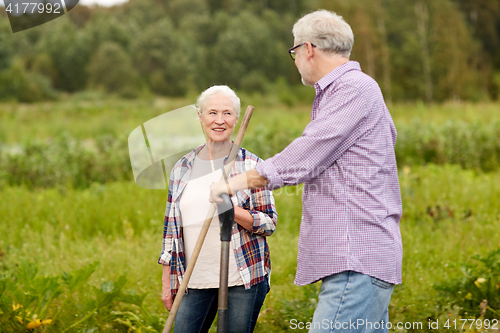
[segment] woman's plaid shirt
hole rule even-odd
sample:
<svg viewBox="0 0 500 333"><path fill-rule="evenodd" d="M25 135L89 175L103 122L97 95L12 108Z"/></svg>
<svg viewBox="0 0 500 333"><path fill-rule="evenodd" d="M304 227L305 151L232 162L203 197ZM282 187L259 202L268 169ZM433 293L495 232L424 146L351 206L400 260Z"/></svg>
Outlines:
<svg viewBox="0 0 500 333"><path fill-rule="evenodd" d="M268 245L265 237L272 235L275 230L277 222L277 214L273 196L271 191L264 188L259 189L238 191L232 198L234 204L250 211L254 218L253 230L249 231L234 223L232 233L232 239L235 250L236 262L246 289L264 280L266 275L270 276L271 265ZM164 222L163 241L163 247L158 263L165 265L170 264L171 294L176 294L182 281L186 267L184 252L183 235L179 204L182 193L189 180L194 160L197 154L205 145L201 145L180 159L173 168L170 177L167 203ZM258 157L241 147L236 157L230 176L231 177L254 168L263 161ZM226 157L224 164L228 161Z"/></svg>

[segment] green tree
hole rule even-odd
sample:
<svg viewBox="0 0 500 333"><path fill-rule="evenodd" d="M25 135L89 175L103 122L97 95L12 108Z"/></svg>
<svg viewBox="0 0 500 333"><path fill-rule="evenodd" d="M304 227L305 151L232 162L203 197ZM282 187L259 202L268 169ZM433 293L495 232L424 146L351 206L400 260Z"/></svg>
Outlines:
<svg viewBox="0 0 500 333"><path fill-rule="evenodd" d="M400 100L412 100L419 99L431 102L435 99L439 101L450 99L480 99L479 85L477 71L478 63L475 57L477 49L465 20L451 0L438 0L434 1L420 0L405 1L391 0L370 1L366 0L351 2L340 0L331 1L325 0L322 4L326 9L335 10L351 24L355 37L355 44L350 58L359 61L364 71L379 81L384 90L385 95Z"/></svg>
<svg viewBox="0 0 500 333"><path fill-rule="evenodd" d="M36 55L32 61L31 67L32 71L43 75L51 81L54 86L61 86L59 73L56 67L53 63L52 58L46 53L41 53Z"/></svg>
<svg viewBox="0 0 500 333"><path fill-rule="evenodd" d="M487 0L453 0L465 14L465 17L470 25L474 34L481 42L486 52L494 57L495 65L496 68L500 68L500 54L497 53L500 51L500 2Z"/></svg>
<svg viewBox="0 0 500 333"><path fill-rule="evenodd" d="M188 47L189 41L180 36L169 20L165 18L160 21L150 25L133 43L131 48L134 61L143 79L148 81L153 91L159 94L174 96L185 94L189 87L190 80L189 76L192 56Z"/></svg>
<svg viewBox="0 0 500 333"><path fill-rule="evenodd" d="M433 33L429 36L429 40L432 47L432 57L433 79L436 85L435 94L436 99L441 100L477 99L481 98L480 85L480 78L477 71L478 62L479 44L473 40L470 30L466 23L462 13L458 10L455 4L447 0L435 0L429 3L432 16Z"/></svg>
<svg viewBox="0 0 500 333"><path fill-rule="evenodd" d="M188 15L199 14L208 14L209 10L208 3L204 0L173 0L169 2L168 13L175 26L179 26L180 22Z"/></svg>
<svg viewBox="0 0 500 333"><path fill-rule="evenodd" d="M260 73L261 75L269 80L276 80L279 76L283 76L288 68L287 65L290 61L284 43L276 39L273 33L265 21L250 13L244 11L238 15L230 18L227 27L219 36L217 42L211 51L209 62L211 63L213 70L213 77L216 82L221 83L225 83L240 88L246 77L250 75L255 76L254 72Z"/></svg>
<svg viewBox="0 0 500 333"><path fill-rule="evenodd" d="M132 33L131 31L132 27L130 23L130 19L126 18L122 21L119 20L119 13L115 14L112 12L98 11L93 16L86 24L83 30L84 30L88 37L89 47L93 54L100 46L102 44L106 42L113 42L120 45L123 49L128 50L130 46ZM151 10L155 10L152 7Z"/></svg>
<svg viewBox="0 0 500 333"><path fill-rule="evenodd" d="M187 68L189 85L198 90L202 90L213 84L211 61L208 53L216 42L221 29L228 17L224 15L215 17L207 13L187 14L179 23L177 30L182 38L183 45L186 49L186 56L189 57L188 62L189 64Z"/></svg>
<svg viewBox="0 0 500 333"><path fill-rule="evenodd" d="M353 1L337 0L331 1L325 0L320 3L320 7L337 12L350 24L354 32L355 40L351 55L351 59L359 62L363 70L379 82L384 93L386 100L400 99L412 99L423 98L425 90L419 41L416 32L416 23L413 5L408 2L389 0L372 1L368 0Z"/></svg>
<svg viewBox="0 0 500 333"><path fill-rule="evenodd" d="M1 71L10 67L11 62L14 55L14 49L12 39L12 32L8 24L8 20L0 20L0 46L1 44L0 51L0 71Z"/></svg>
<svg viewBox="0 0 500 333"><path fill-rule="evenodd" d="M300 15L319 8L336 11L350 23L355 33L355 42L351 58L360 62L362 69L377 80L388 100L414 100L481 99L488 95L493 97L500 96L500 2L487 0L360 0L356 1L342 0L132 0L111 8L77 6L70 14L36 28L20 32L13 37L6 19L0 21L0 72L9 71L14 55L22 61L25 72L34 71L50 79L56 89L69 92L81 91L89 86L89 64L104 44L111 43L119 46L122 59L130 58L140 77L140 86L150 86L155 93L166 95L183 95L191 88L202 89L217 83L227 83L239 89L265 91L269 83L282 78L290 85L300 84L300 76L285 51L293 44L291 28Z"/></svg>
<svg viewBox="0 0 500 333"><path fill-rule="evenodd" d="M128 55L119 44L112 42L104 42L99 48L92 58L88 67L89 77L89 88L95 88L102 89L107 92L112 93L117 93L124 97L133 97L137 96L139 89L138 77L131 60Z"/></svg>
<svg viewBox="0 0 500 333"><path fill-rule="evenodd" d="M73 92L86 88L87 84L87 75L86 68L91 58L90 40L89 36L84 29L79 29L68 19L62 17L50 23L49 28L36 43L34 51L38 54L45 54L49 55L51 62L57 71L57 74L50 75L57 90Z"/></svg>
<svg viewBox="0 0 500 333"><path fill-rule="evenodd" d="M417 34L420 47L421 60L424 78L425 88L425 99L427 103L433 103L433 86L431 74L429 42L429 38L428 34L429 28L429 14L427 5L425 1L420 0L415 2L414 6L417 26Z"/></svg>
<svg viewBox="0 0 500 333"><path fill-rule="evenodd" d="M474 36L481 44L481 49L476 53L477 63L477 69L483 79L480 81L481 89L487 90L490 95L494 98L500 97L500 84L495 77L500 77L500 2L496 1L482 0L453 0L464 14L465 19L467 20Z"/></svg>
<svg viewBox="0 0 500 333"><path fill-rule="evenodd" d="M113 6L113 12L108 13L111 15L116 14L118 18L121 22L128 22L132 28L138 32L143 30L152 23L157 22L164 18L169 16L168 8L170 0L156 1L158 0L130 0L118 8Z"/></svg>
<svg viewBox="0 0 500 333"><path fill-rule="evenodd" d="M0 73L0 100L16 100L20 102L25 102L29 103L56 98L56 94L51 85L50 80L40 74L27 71L24 62L20 58L16 58L9 69Z"/></svg>

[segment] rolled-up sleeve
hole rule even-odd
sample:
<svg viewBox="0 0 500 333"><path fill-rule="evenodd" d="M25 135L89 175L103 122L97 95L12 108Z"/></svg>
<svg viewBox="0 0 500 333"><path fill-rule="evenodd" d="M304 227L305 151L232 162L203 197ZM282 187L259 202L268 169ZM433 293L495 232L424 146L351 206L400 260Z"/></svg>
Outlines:
<svg viewBox="0 0 500 333"><path fill-rule="evenodd" d="M249 210L254 219L252 233L263 236L271 236L274 232L276 228L278 215L277 214L274 200L271 190L263 188L251 190L250 203L250 208Z"/></svg>
<svg viewBox="0 0 500 333"><path fill-rule="evenodd" d="M162 250L158 263L165 265L170 265L172 244L173 238L169 237L167 237L163 239L163 245Z"/></svg>
<svg viewBox="0 0 500 333"><path fill-rule="evenodd" d="M173 182L174 177L173 176L174 170L172 170L172 173L169 179L169 185L167 201L164 220L163 235L162 250L158 262L159 264L168 265L171 259L172 241L173 241L172 234L172 226L168 224L170 220L174 218L173 215L172 191L174 180Z"/></svg>

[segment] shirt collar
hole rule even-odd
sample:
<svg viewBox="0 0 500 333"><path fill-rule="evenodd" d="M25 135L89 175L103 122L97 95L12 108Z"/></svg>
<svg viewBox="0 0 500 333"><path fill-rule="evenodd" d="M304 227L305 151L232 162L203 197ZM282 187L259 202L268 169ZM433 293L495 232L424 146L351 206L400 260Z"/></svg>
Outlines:
<svg viewBox="0 0 500 333"><path fill-rule="evenodd" d="M181 160L182 162L180 166L181 170L180 171L180 180L177 184L172 190L172 197L173 197L172 201L178 201L184 189L190 178L191 172L196 155L205 147L206 143L204 143L182 157ZM243 160L243 156L241 146L237 152L235 160L239 161ZM224 166L227 162L228 156L226 156L224 160Z"/></svg>
<svg viewBox="0 0 500 333"><path fill-rule="evenodd" d="M204 143L193 150L187 154L182 158L184 161L185 165L189 167L190 168L192 168L192 165L196 156L206 145L206 143ZM236 157L237 160L241 160L243 156L242 157L242 153L241 149L238 149ZM226 163L228 156L226 156L224 160L224 164Z"/></svg>
<svg viewBox="0 0 500 333"><path fill-rule="evenodd" d="M193 150L187 154L182 158L186 164L187 165L191 168L192 166L192 164L197 154L205 147L206 143L203 144L197 147Z"/></svg>
<svg viewBox="0 0 500 333"><path fill-rule="evenodd" d="M315 83L314 87L317 93L323 90L340 77L347 72L353 70L361 70L359 63L356 61L348 61L348 62L337 67L330 72L322 78L317 82Z"/></svg>

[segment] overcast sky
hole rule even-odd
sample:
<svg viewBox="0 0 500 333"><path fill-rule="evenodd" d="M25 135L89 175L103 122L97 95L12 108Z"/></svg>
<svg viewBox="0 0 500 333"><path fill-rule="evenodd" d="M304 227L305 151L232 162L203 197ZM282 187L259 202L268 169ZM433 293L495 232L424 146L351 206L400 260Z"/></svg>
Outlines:
<svg viewBox="0 0 500 333"><path fill-rule="evenodd" d="M110 6L129 1L127 0L80 0L79 3L85 5L89 5L96 4L96 3L103 6ZM2 0L0 0L0 5L3 6L4 6L4 1Z"/></svg>

